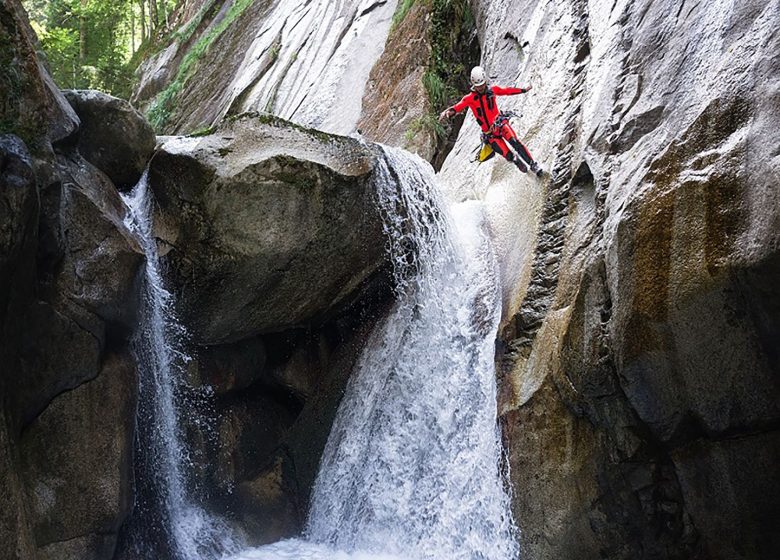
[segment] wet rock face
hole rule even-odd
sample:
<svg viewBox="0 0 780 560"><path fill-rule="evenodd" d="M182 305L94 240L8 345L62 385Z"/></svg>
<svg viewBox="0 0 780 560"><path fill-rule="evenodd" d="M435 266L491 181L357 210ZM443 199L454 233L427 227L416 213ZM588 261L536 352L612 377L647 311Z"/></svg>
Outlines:
<svg viewBox="0 0 780 560"><path fill-rule="evenodd" d="M119 523L132 504L131 480L133 431L136 387L135 368L129 355L108 355L97 378L55 398L42 414L25 429L20 442L23 470L32 512L34 536L42 558L62 559L107 558L112 555Z"/></svg>
<svg viewBox="0 0 780 560"><path fill-rule="evenodd" d="M68 90L63 93L81 121L77 139L77 148L84 158L107 175L119 190L129 190L137 183L155 148L156 137L149 123L128 102L97 91L89 90Z"/></svg>
<svg viewBox="0 0 780 560"><path fill-rule="evenodd" d="M141 255L123 227L124 209L113 181L79 155L73 147L80 120L37 60L33 35L20 2L6 0L0 3L0 55L4 69L0 83L0 212L0 480L0 557L5 559L56 558L100 559L112 557L116 531L131 507L131 479L129 475L135 396L135 372L126 350L134 323Z"/></svg>
<svg viewBox="0 0 780 560"><path fill-rule="evenodd" d="M470 5L466 0L457 0L450 2L400 2L384 50L371 70L363 98L360 120L357 125L364 137L372 141L404 148L431 162L436 171L440 168L454 144L465 116L461 113L442 126L437 121L440 112L460 99L469 89L468 75L472 67L479 64L480 55L474 20Z"/></svg>
<svg viewBox="0 0 780 560"><path fill-rule="evenodd" d="M145 65L132 101L147 110L165 133L189 133L217 123L224 117L248 111L266 111L303 125L338 134L352 133L360 117L362 96L372 66L382 52L397 0L360 1L348 0L335 5L329 0L274 2L232 2L217 0L202 5L209 8L199 16L189 12L193 17L180 23L193 26L191 34L178 38Z"/></svg>
<svg viewBox="0 0 780 560"><path fill-rule="evenodd" d="M358 127L366 138L390 145L401 146L418 154L425 159L432 159L437 139L432 130L424 130L419 123L432 110L423 83L423 76L430 61L431 49L429 32L430 18L430 8L425 3L415 2L398 26L390 32L385 50L372 69L363 100L363 111Z"/></svg>
<svg viewBox="0 0 780 560"><path fill-rule="evenodd" d="M469 119L443 172L458 199L490 186L486 199L500 251L526 256L516 261L502 257L502 274L508 287L501 352L503 420L508 438L517 517L525 556L538 559L580 556L616 558L774 558L780 548L777 532L764 521L779 518L780 487L765 465L778 456L780 401L777 349L780 297L777 287L780 208L776 186L780 172L770 138L779 121L777 3L754 1L732 5L661 2L518 2L487 0L475 4L485 66L496 83L533 83L533 92L500 104L524 112L514 128L552 175L542 185L508 173L500 160L471 171L462 161L477 135Z"/></svg>
<svg viewBox="0 0 780 560"><path fill-rule="evenodd" d="M384 262L384 242L380 218L373 204L370 176L375 156L356 141L314 133L273 119L245 116L224 125L211 135L199 138L174 138L163 144L151 163L150 179L159 207L157 218L158 235L167 245L164 258L172 284L178 288L180 313L199 343L211 344L243 339L261 333L278 331L325 319L359 295L362 287Z"/></svg>

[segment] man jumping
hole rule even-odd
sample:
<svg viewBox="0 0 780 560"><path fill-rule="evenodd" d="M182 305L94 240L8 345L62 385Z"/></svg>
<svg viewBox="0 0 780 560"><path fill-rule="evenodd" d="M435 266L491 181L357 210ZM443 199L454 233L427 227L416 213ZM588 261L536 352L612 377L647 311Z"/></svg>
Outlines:
<svg viewBox="0 0 780 560"><path fill-rule="evenodd" d="M440 122L448 119L467 108L471 109L483 132L483 141L509 161L515 164L521 172L528 172L528 168L539 176L543 175L543 171L533 159L527 148L520 142L510 124L508 117L501 113L498 108L495 97L501 95L513 95L529 92L533 87L521 88L494 86L488 86L485 73L482 67L478 66L472 69L470 79L472 85L471 92L464 96L459 102L443 111L440 115ZM514 150L518 153L513 152L507 145L507 140Z"/></svg>

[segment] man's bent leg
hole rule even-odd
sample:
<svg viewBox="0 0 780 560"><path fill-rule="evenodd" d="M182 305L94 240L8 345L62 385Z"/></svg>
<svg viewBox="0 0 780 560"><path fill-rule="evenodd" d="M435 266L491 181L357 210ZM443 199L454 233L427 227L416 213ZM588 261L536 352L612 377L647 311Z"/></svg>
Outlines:
<svg viewBox="0 0 780 560"><path fill-rule="evenodd" d="M532 171L538 176L542 175L543 171L539 165L535 162L526 146L517 138L516 134L509 124L506 124L502 129L502 136L507 139L519 156L521 158L525 161Z"/></svg>
<svg viewBox="0 0 780 560"><path fill-rule="evenodd" d="M509 140L510 143L515 150L523 159L527 164L532 165L534 161L530 153L524 144L515 137Z"/></svg>
<svg viewBox="0 0 780 560"><path fill-rule="evenodd" d="M491 138L489 143L493 150L501 155L510 162L514 163L523 173L527 172L527 167L509 148L506 143L502 138Z"/></svg>

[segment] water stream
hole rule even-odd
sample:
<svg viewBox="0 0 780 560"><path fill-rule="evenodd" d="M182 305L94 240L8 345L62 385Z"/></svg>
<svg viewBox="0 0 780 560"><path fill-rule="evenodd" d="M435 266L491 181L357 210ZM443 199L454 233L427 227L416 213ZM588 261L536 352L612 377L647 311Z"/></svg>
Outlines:
<svg viewBox="0 0 780 560"><path fill-rule="evenodd" d="M518 557L516 530L510 512L510 501L501 469L502 449L497 425L494 344L500 316L500 299L495 259L479 201L467 202L448 209L439 193L431 166L417 157L397 149L385 148L385 159L380 159L376 185L398 288L398 303L370 338L348 386L327 443L312 497L305 537L242 552L235 559L367 559L394 558L429 560L477 559L508 560Z"/></svg>
<svg viewBox="0 0 780 560"><path fill-rule="evenodd" d="M402 150L386 147L376 170L375 186L397 287L397 303L369 339L346 390L321 461L304 536L236 554L236 542L227 525L197 505L188 472L192 464L183 441L182 410L198 408L185 382L186 355L182 350L183 331L173 314L171 294L165 289L152 230L152 203L145 175L125 201L130 210L126 225L137 237L146 256L145 298L134 346L140 380L136 469L136 503L126 539L136 558L188 560L238 559L403 560L510 560L518 557L517 540L502 465L502 449L497 425L494 343L501 314L496 265L481 203L474 201L448 208L440 194L430 164Z"/></svg>
<svg viewBox="0 0 780 560"><path fill-rule="evenodd" d="M129 210L125 224L135 236L145 255L145 278L139 326L133 341L133 352L139 371L139 397L134 467L136 484L134 509L125 531L126 547L132 550L136 557L151 560L167 557L173 560L192 560L215 557L233 549L233 539L227 526L198 506L191 495L189 471L193 465L183 435L182 410L198 410L198 395L186 383L185 365L190 360L181 346L185 332L175 317L172 295L165 287L160 269L157 246L152 230L152 199L148 187L146 172L132 192L122 197Z"/></svg>

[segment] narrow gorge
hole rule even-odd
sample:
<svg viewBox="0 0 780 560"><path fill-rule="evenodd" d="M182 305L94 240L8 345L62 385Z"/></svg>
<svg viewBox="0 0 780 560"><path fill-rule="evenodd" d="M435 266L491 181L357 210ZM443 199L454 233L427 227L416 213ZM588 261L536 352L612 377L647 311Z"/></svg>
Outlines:
<svg viewBox="0 0 780 560"><path fill-rule="evenodd" d="M0 1L0 363L0 560L554 560L566 559L773 560L780 557L780 181L780 3L776 0L288 0L170 0L161 29L142 44L128 101L91 89L61 89L52 77L57 60L32 14L45 2ZM471 114L442 123L437 115L469 91L469 70L483 66L492 85L533 87L528 93L497 98L517 133L547 174L525 174L499 156L479 164L480 128Z"/></svg>

